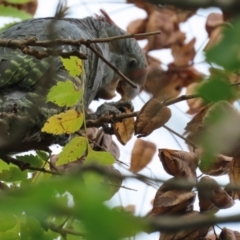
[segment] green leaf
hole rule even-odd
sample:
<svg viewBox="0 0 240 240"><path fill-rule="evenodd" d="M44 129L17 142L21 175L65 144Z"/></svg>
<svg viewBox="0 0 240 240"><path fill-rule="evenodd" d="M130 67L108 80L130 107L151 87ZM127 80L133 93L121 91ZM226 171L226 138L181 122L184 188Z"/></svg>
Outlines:
<svg viewBox="0 0 240 240"><path fill-rule="evenodd" d="M31 154L30 155L16 156L16 158L20 161L25 163L29 163L31 165L29 166L36 167L42 167L43 163L43 162L39 156L37 155L35 156Z"/></svg>
<svg viewBox="0 0 240 240"><path fill-rule="evenodd" d="M66 82L58 82L56 86L53 86L47 96L47 100L48 102L52 102L62 107L63 106L69 106L67 107L73 106L79 102L82 97L82 91L75 88L73 83L71 81L67 80Z"/></svg>
<svg viewBox="0 0 240 240"><path fill-rule="evenodd" d="M89 146L88 150L88 154L84 162L85 164L92 163L96 163L102 165L109 166L107 165L111 165L116 162L115 161L114 156L110 153L109 152L97 151L92 150L90 146Z"/></svg>
<svg viewBox="0 0 240 240"><path fill-rule="evenodd" d="M13 7L0 5L0 16L3 17L11 17L18 18L22 20L26 20L27 19L32 18L32 15L29 14L24 11L20 10L17 10L19 9Z"/></svg>
<svg viewBox="0 0 240 240"><path fill-rule="evenodd" d="M13 228L14 228L17 223L17 219L16 218L13 214L3 213L1 211L0 216L0 232L4 232Z"/></svg>
<svg viewBox="0 0 240 240"><path fill-rule="evenodd" d="M79 77L83 71L83 61L77 57L73 56L69 57L71 58L61 58L61 60L65 68L69 73L72 77Z"/></svg>
<svg viewBox="0 0 240 240"><path fill-rule="evenodd" d="M205 81L201 84L197 90L197 92L205 101L206 102L216 102L222 100L228 100L232 99L235 95L235 91L234 87L230 86L230 85L228 82L220 80L217 78L213 77Z"/></svg>
<svg viewBox="0 0 240 240"><path fill-rule="evenodd" d="M23 171L18 168L19 167L10 167L9 170L5 170L4 168L0 174L0 179L1 181L12 182L19 181L23 180L27 178L27 171Z"/></svg>
<svg viewBox="0 0 240 240"><path fill-rule="evenodd" d="M43 229L40 224L38 220L35 218L30 216L26 216L26 218L25 222L20 224L20 229L21 237L20 239L24 240L39 239L43 239Z"/></svg>
<svg viewBox="0 0 240 240"><path fill-rule="evenodd" d="M240 67L240 60L239 56L240 48L240 30L239 32L240 26L240 19L238 18L234 23L233 21L233 25L225 27L222 40L216 45L207 51L206 56L207 61L216 63L217 64L229 70L238 70Z"/></svg>
<svg viewBox="0 0 240 240"><path fill-rule="evenodd" d="M63 133L70 134L75 132L78 130L79 130L83 123L84 115L80 113L73 109L71 109L69 110L64 112L56 115L51 116L44 125L41 131L57 135L65 134Z"/></svg>
<svg viewBox="0 0 240 240"><path fill-rule="evenodd" d="M87 187L95 185L95 186L100 185L103 181L104 177L103 176L98 174L94 172L85 172L82 174L84 181L84 182L86 186Z"/></svg>
<svg viewBox="0 0 240 240"><path fill-rule="evenodd" d="M85 154L87 147L87 139L84 137L75 137L63 148L61 154L60 152L59 157L56 165L58 166L59 165L65 164L73 161L81 157Z"/></svg>
<svg viewBox="0 0 240 240"><path fill-rule="evenodd" d="M0 172L5 169L5 170L11 168L9 167L14 165L8 164L2 160L0 158Z"/></svg>
<svg viewBox="0 0 240 240"><path fill-rule="evenodd" d="M17 231L7 231L5 232L0 232L0 239L9 240L18 240L19 238L19 233L18 235Z"/></svg>
<svg viewBox="0 0 240 240"><path fill-rule="evenodd" d="M36 152L39 159L40 159L45 162L48 161L49 157L49 153L48 155L45 151L37 150Z"/></svg>

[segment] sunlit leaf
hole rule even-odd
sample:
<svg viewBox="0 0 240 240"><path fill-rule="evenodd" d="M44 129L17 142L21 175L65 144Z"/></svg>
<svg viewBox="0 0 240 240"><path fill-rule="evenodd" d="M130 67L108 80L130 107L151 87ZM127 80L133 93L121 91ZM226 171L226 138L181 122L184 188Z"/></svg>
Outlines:
<svg viewBox="0 0 240 240"><path fill-rule="evenodd" d="M42 129L43 132L51 133L57 135L59 135L65 133L69 134L79 130L82 125L83 121L83 117L84 118L82 113L80 113L73 109L61 113L50 117L44 125Z"/></svg>
<svg viewBox="0 0 240 240"><path fill-rule="evenodd" d="M68 80L64 82L58 82L56 86L53 86L47 96L47 101L53 102L59 106L72 106L78 103L81 97L82 93L82 91L75 88L74 84L70 81Z"/></svg>
<svg viewBox="0 0 240 240"><path fill-rule="evenodd" d="M88 153L88 154L84 163L96 163L102 165L110 165L116 162L113 155L108 152L98 151L96 151L92 150L89 146Z"/></svg>
<svg viewBox="0 0 240 240"><path fill-rule="evenodd" d="M69 57L71 58L61 58L63 64L65 68L69 73L72 77L76 77L80 76L83 70L83 61L77 57L73 56Z"/></svg>
<svg viewBox="0 0 240 240"><path fill-rule="evenodd" d="M62 151L59 155L58 161L56 163L57 166L68 163L77 159L83 156L84 155L87 148L87 139L83 137L75 137L64 147Z"/></svg>

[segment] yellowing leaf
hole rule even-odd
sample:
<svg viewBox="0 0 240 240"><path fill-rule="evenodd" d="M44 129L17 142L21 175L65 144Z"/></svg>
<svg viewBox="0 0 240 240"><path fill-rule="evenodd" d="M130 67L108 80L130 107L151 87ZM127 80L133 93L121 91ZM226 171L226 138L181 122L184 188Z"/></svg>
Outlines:
<svg viewBox="0 0 240 240"><path fill-rule="evenodd" d="M56 166L62 165L73 161L83 156L84 155L87 148L87 139L84 137L75 137L64 147L62 151L59 155L58 161L56 162Z"/></svg>
<svg viewBox="0 0 240 240"><path fill-rule="evenodd" d="M52 102L58 105L59 106L72 106L76 104L81 100L82 94L82 90L77 90L74 86L74 85L71 81L67 80L66 82L58 82L57 85L53 86L47 96L47 100L48 102Z"/></svg>
<svg viewBox="0 0 240 240"><path fill-rule="evenodd" d="M80 113L73 109L72 109L65 112L50 117L44 125L41 131L44 132L51 133L57 135L63 134L64 133L69 134L79 130L82 125L83 121L83 117L84 118L82 113Z"/></svg>
<svg viewBox="0 0 240 240"><path fill-rule="evenodd" d="M73 56L69 57L71 58L61 58L61 60L65 68L73 78L74 77L80 76L83 71L83 61L77 57Z"/></svg>
<svg viewBox="0 0 240 240"><path fill-rule="evenodd" d="M113 127L114 133L116 136L119 142L124 145L131 139L134 132L134 119L133 117L131 118L127 118L122 120L122 122L118 122L113 124ZM126 113L133 112L125 108Z"/></svg>
<svg viewBox="0 0 240 240"><path fill-rule="evenodd" d="M102 165L110 165L114 163L115 163L115 159L114 159L113 155L108 152L99 151L95 151L90 148L90 145L89 148L87 158L86 158L84 163L96 163Z"/></svg>

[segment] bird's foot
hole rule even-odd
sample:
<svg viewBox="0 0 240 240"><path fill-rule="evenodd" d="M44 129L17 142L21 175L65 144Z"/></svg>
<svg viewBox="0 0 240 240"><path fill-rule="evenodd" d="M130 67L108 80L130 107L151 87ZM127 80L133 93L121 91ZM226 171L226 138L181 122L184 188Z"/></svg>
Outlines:
<svg viewBox="0 0 240 240"><path fill-rule="evenodd" d="M95 120L101 117L102 116L107 116L112 115L114 116L122 113L125 112L125 108L127 108L133 110L133 105L131 101L121 101L117 102L105 103L98 107L95 113L91 114L88 114L87 119L88 120ZM111 126L110 127L108 123L102 125L103 129L106 134L113 134L113 130Z"/></svg>

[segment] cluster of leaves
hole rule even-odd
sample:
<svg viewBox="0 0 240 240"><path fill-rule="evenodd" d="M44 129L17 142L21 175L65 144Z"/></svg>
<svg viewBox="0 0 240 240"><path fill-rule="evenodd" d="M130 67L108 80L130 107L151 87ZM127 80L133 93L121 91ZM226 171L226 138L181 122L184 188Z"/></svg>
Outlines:
<svg viewBox="0 0 240 240"><path fill-rule="evenodd" d="M188 152L169 149L159 149L159 157L165 171L174 177L160 186L153 201L153 207L146 218L133 217L134 207L110 209L103 203L120 190L122 182L121 174L112 166L121 154L111 136L96 128L86 128L83 92L84 86L78 88L69 80L59 83L50 90L46 100L65 108L64 112L50 117L43 127L41 131L56 135L71 134L71 139L58 155L51 155L37 150L35 155L16 156L19 161L32 167L30 171L22 171L17 167L1 162L0 169L0 236L4 239L88 239L92 240L99 239L113 240L131 236L141 231L149 231L148 219L166 215L175 216L180 221L199 218L204 214L211 216L221 209L230 208L240 197L240 190L236 185L240 184L239 141L240 132L238 125L240 118L239 112L233 108L232 103L239 98L238 87L232 84L238 83L239 59L238 55L240 36L238 30L239 20L232 24L222 14L210 14L206 22L206 30L209 36L209 41L205 48L207 62L219 65L210 69L210 75L206 77L194 68L194 58L196 54L194 47L196 38L185 44L186 35L180 29L179 24L188 20L196 11L184 11L171 7L161 7L148 4L143 1L128 0L147 12L147 18L132 21L127 28L130 33L139 33L160 30L163 34L148 37L148 42L144 49L149 66L148 78L143 89L153 96L137 114L136 120L132 117L112 124L113 132L122 144L126 144L132 137L133 133L141 137L149 135L156 129L162 127L172 116L167 99L178 97L183 87L187 87L187 94L197 93L199 98L188 100L189 114L196 114L186 127L186 141L191 144ZM131 157L130 171L136 174L148 165L157 149L154 143L138 139L135 143ZM160 236L160 240L191 239L217 239L217 236L206 236L212 229L211 225L189 229L185 228L175 233L162 229ZM6 0L0 8L0 15L5 16L12 16L24 19L29 17L10 11L12 7L16 11L26 10L33 14L36 9L28 10L29 4L35 8L38 1L20 0L22 1ZM74 79L84 73L82 60L75 57L67 59L62 59L62 64ZM170 48L174 59L167 67L164 71L160 61L150 56L149 51ZM239 239L240 233L224 228L218 239ZM211 176L218 176L228 174L230 178L230 184L223 189ZM194 210L193 204L198 194L200 211ZM197 183L197 193L187 184L188 182ZM101 165L103 171L93 172L95 164ZM198 179L196 171L198 169L205 175ZM183 181L181 190L175 186ZM126 108L125 113L131 115L131 110ZM46 171L33 171L40 168Z"/></svg>
<svg viewBox="0 0 240 240"><path fill-rule="evenodd" d="M194 59L196 52L194 48L195 38L185 44L185 34L180 29L179 24L188 20L197 11L183 11L171 6L160 7L156 5L152 5L142 1L129 0L129 2L146 11L147 15L146 19L138 19L131 22L128 26L129 33L136 33L160 30L162 35L148 36L148 44L144 47L149 65L148 77L144 87L145 91L151 94L152 99L144 105L137 118L145 111L144 118L149 117L149 124L158 115L157 124L149 131L143 131L139 135L148 135L156 128L163 126L171 117L168 108L162 103L166 111L161 112L161 107L150 109L160 101L165 101L169 98L177 97L185 86L187 95L196 94L197 98L187 100L189 107L188 114L196 114L186 127L186 141L189 145L189 152L170 149L159 149L159 157L165 171L173 177L160 186L153 201L153 207L148 216L158 217L168 215L174 216L184 223L184 219L199 218L204 214L212 215L220 210L232 207L236 200L240 200L239 183L240 185L239 147L240 132L239 128L240 114L232 105L239 97L239 65L240 19L232 20L230 16L212 12L207 18L205 25L209 40L204 49L206 56L206 63L210 63L209 76L205 76L194 68ZM160 240L191 239L240 239L240 233L223 227L219 236L215 235L206 235L213 230L211 225L189 229L184 228L176 233L170 233L166 231L161 231ZM137 139L132 152L130 171L135 173L145 168L152 159L156 146L152 143ZM165 71L161 66L161 61L150 56L149 51L158 50L170 47L174 61L168 65ZM231 182L223 189L211 176L219 176L228 175ZM196 198L196 192L185 183L190 182L197 183L197 193L200 211L195 211L193 205ZM197 177L196 169L202 172L202 177ZM183 181L182 188L178 186L179 181ZM149 102L154 105L149 106Z"/></svg>

